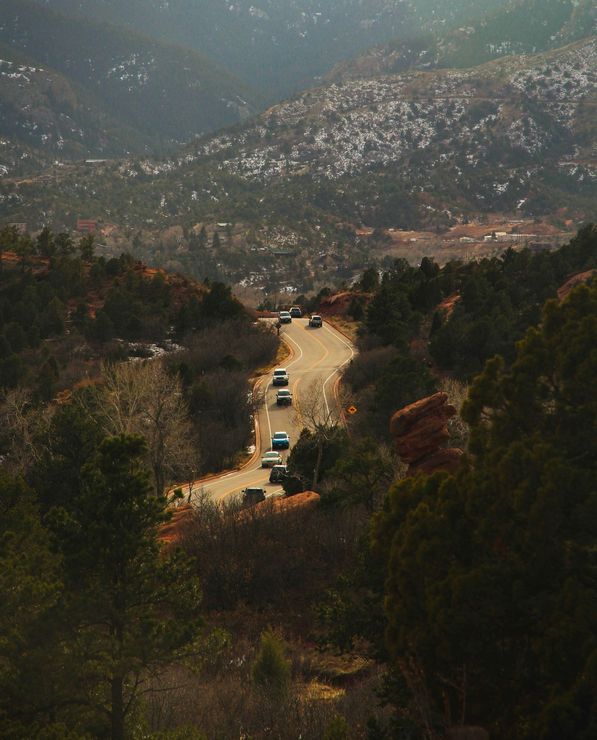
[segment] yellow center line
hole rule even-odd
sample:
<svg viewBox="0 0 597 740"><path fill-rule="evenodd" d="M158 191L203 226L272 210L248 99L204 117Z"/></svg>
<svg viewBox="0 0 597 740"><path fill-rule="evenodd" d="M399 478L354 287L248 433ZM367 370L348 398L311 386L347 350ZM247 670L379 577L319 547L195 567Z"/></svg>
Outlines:
<svg viewBox="0 0 597 740"><path fill-rule="evenodd" d="M320 357L311 365L302 372L305 373L309 372L321 364L329 355L329 350L323 342L312 334L312 338L324 349L324 354ZM300 409L300 401L297 392L297 387L304 376L304 374L295 381L293 388L293 396L296 396L296 401L293 397L293 401L295 406L295 412L297 419L302 426L303 422L303 418ZM302 327L304 331L307 331L306 327Z"/></svg>

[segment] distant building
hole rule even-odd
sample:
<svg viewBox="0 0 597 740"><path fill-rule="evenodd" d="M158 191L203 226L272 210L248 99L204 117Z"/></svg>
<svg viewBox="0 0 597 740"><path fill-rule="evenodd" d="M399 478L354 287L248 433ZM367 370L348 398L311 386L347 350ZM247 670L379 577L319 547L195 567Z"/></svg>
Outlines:
<svg viewBox="0 0 597 740"><path fill-rule="evenodd" d="M514 233L501 232L495 232L484 236L484 242L516 243L520 243L526 241L531 238L536 238L536 235L528 234Z"/></svg>
<svg viewBox="0 0 597 740"><path fill-rule="evenodd" d="M78 218L76 228L78 232L83 233L92 234L97 231L97 220L93 219L84 219Z"/></svg>

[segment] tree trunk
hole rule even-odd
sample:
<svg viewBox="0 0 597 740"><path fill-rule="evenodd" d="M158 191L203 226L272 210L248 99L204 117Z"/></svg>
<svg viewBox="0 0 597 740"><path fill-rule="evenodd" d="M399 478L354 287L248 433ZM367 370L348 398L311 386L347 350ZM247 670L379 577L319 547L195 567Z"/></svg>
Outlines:
<svg viewBox="0 0 597 740"><path fill-rule="evenodd" d="M323 443L321 439L318 440L316 463L313 474L312 490L315 491L318 482L323 454Z"/></svg>
<svg viewBox="0 0 597 740"><path fill-rule="evenodd" d="M111 683L111 740L124 740L124 683L122 675L113 676Z"/></svg>

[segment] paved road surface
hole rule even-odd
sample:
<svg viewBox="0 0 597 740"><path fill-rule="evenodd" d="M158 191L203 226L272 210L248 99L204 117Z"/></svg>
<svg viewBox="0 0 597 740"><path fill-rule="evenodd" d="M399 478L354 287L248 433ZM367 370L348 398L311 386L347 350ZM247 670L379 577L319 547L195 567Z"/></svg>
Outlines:
<svg viewBox="0 0 597 740"><path fill-rule="evenodd" d="M334 391L339 371L354 355L353 347L345 337L325 323L321 329L309 329L307 319L293 319L292 324L282 326L281 337L292 350L293 356L287 360L285 365L290 377L289 387L293 393L293 402L300 407L301 400L312 394L312 387L320 390L320 401L330 414L337 417L339 412ZM265 389L265 403L258 413L261 453L271 449L271 438L275 431L285 431L290 435L291 448L296 441L302 427L293 407L277 407L276 402L276 389L271 384L271 375L262 381L261 390ZM215 500L222 500L239 494L247 486L265 487L267 496L278 494L282 491L280 484L269 484L269 469L260 468L260 454L257 460L242 470L225 474L218 478L204 483L201 490ZM280 451L283 458L288 456L288 451Z"/></svg>

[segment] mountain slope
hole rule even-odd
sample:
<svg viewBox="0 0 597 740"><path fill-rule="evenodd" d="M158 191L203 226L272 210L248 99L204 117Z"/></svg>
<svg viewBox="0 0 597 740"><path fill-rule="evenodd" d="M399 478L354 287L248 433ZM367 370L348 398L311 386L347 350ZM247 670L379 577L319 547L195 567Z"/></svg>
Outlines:
<svg viewBox="0 0 597 740"><path fill-rule="evenodd" d="M188 226L199 221L257 221L292 225L347 222L377 227L441 226L455 217L483 211L518 211L527 215L540 215L567 208L579 218L597 218L597 37L532 57L508 57L467 70L408 71L402 74L331 84L306 92L275 107L249 123L201 140L174 158L109 164L91 172L64 173L52 198L36 183L20 185L0 207L1 216L31 221L42 210L55 221L68 223L74 211L101 214L108 220L129 225L183 224Z"/></svg>
<svg viewBox="0 0 597 740"><path fill-rule="evenodd" d="M443 27L501 6L505 0L354 0L192 0L78 0L44 0L48 6L104 21L127 25L161 39L198 50L264 92L271 102L312 84L317 77L324 74L337 62L400 34L411 34L421 28Z"/></svg>
<svg viewBox="0 0 597 740"><path fill-rule="evenodd" d="M466 67L508 54L528 54L559 47L563 44L597 33L597 8L592 0L511 0L504 7L465 27L457 29L442 38L438 46L439 61L444 66Z"/></svg>
<svg viewBox="0 0 597 740"><path fill-rule="evenodd" d="M25 173L34 171L58 156L69 159L81 159L91 155L108 156L129 151L142 151L143 144L148 152L151 140L107 115L98 100L60 74L0 44L0 164L3 173Z"/></svg>
<svg viewBox="0 0 597 740"><path fill-rule="evenodd" d="M26 0L1 0L3 19L0 25L0 41L18 53L26 54L40 66L48 67L62 74L72 85L76 85L104 111L104 115L119 121L121 125L139 132L142 141L148 138L154 141L180 141L239 121L252 110L253 99L244 87L228 74L194 52L167 45L125 30L61 15Z"/></svg>
<svg viewBox="0 0 597 740"><path fill-rule="evenodd" d="M403 35L384 45L373 47L357 57L336 66L328 76L330 80L337 80L396 73L410 68L469 67L507 55L531 54L552 49L597 33L597 8L592 0L507 0L498 7L487 6L485 13L475 12L461 24L450 28L439 24L420 24L421 32L411 37Z"/></svg>

